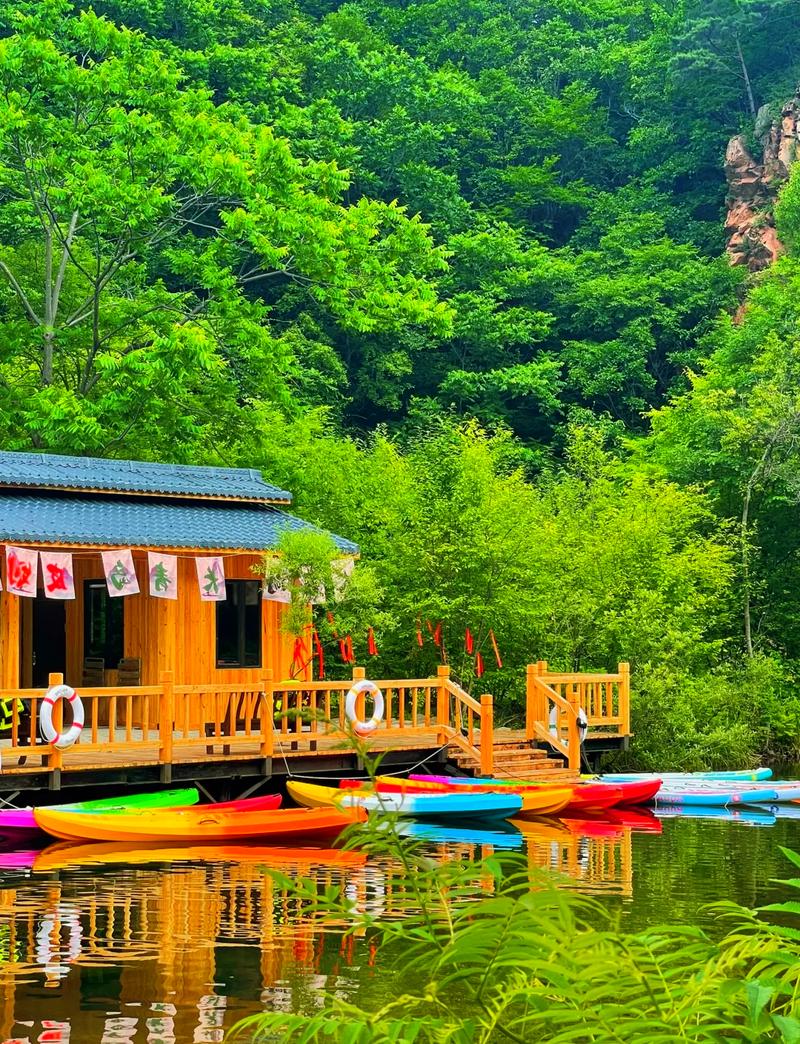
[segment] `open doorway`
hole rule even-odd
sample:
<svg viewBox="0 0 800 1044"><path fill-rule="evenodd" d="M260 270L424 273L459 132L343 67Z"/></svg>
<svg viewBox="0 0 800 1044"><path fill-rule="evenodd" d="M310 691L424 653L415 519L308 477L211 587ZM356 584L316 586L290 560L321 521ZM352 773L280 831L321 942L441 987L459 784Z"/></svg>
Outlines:
<svg viewBox="0 0 800 1044"><path fill-rule="evenodd" d="M33 688L46 688L50 673L66 674L66 605L64 601L49 599L40 590L31 603L32 615L31 634L32 682Z"/></svg>

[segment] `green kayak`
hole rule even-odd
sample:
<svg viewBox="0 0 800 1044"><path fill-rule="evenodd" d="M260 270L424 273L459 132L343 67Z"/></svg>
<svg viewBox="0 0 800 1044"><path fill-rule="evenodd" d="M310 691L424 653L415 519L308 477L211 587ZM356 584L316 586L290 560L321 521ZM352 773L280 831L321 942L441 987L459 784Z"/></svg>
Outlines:
<svg viewBox="0 0 800 1044"><path fill-rule="evenodd" d="M199 803L199 792L194 787L149 793L126 795L55 806L62 811L95 813L100 812L109 813L126 812L145 809L185 807ZM38 828L31 808L17 808L10 807L0 809L0 838L8 832L37 832Z"/></svg>

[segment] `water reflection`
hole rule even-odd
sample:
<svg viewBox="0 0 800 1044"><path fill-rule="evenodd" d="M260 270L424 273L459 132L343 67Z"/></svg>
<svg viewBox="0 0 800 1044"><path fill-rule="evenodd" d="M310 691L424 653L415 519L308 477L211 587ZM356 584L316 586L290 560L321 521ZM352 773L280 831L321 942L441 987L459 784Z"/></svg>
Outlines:
<svg viewBox="0 0 800 1044"><path fill-rule="evenodd" d="M351 998L389 972L368 939L343 934L344 925L314 912L308 903L263 871L265 866L312 880L318 894L331 886L342 887L355 908L375 914L401 915L411 901L396 864L340 851L247 846L135 847L121 843L91 845L60 843L40 851L0 852L0 1042L74 1041L83 1044L222 1041L236 1020L266 1009L301 1010L322 1003L323 989ZM641 811L602 818L549 818L465 831L426 825L406 826L434 859L467 861L502 850L519 850L531 868L550 868L566 875L576 888L601 896L608 909L627 911L635 926L661 919L693 919L702 900L729 897L752 902L759 881L775 876L777 843L792 844L786 830L800 831L800 822L782 823L780 838L770 830L743 830L743 823L662 818Z"/></svg>

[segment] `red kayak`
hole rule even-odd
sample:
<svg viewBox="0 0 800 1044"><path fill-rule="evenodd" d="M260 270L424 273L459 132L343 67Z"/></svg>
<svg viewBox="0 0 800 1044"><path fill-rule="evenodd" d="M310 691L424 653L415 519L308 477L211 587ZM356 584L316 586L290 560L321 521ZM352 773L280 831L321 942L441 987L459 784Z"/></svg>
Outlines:
<svg viewBox="0 0 800 1044"><path fill-rule="evenodd" d="M621 803L622 799L622 786L603 784L586 783L575 785L572 798L565 811L570 812L574 811L599 812L609 809Z"/></svg>
<svg viewBox="0 0 800 1044"><path fill-rule="evenodd" d="M624 805L641 805L651 803L662 786L662 779L645 779L634 781L599 785L610 785L621 789L623 793L623 799L617 804Z"/></svg>

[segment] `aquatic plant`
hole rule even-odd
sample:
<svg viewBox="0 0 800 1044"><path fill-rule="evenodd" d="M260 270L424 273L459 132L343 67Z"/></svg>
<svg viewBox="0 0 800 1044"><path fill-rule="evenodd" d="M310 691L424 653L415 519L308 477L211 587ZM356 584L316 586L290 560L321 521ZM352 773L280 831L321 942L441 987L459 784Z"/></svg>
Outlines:
<svg viewBox="0 0 800 1044"><path fill-rule="evenodd" d="M232 1041L304 1043L328 1039L349 1044L404 1042L468 1044L535 1041L652 1044L663 1041L800 1041L800 931L790 925L771 923L763 913L778 913L783 920L800 914L800 903L778 903L754 912L729 903L717 904L718 938L697 927L668 925L631 933L610 930L600 905L563 889L556 875L531 870L515 856L492 856L472 863L432 861L420 844L400 838L395 827L385 820L368 826L348 843L365 845L373 857L391 856L401 866L406 902L404 918L381 919L359 911L335 889L319 895L311 882L280 880L321 913L350 920L352 933L366 931L379 959L394 962L393 995L376 999L364 991L349 999L326 993L322 1007L310 1013L270 1012L241 1022L232 1032ZM800 856L786 851L787 858L800 867ZM785 884L800 888L800 877Z"/></svg>

